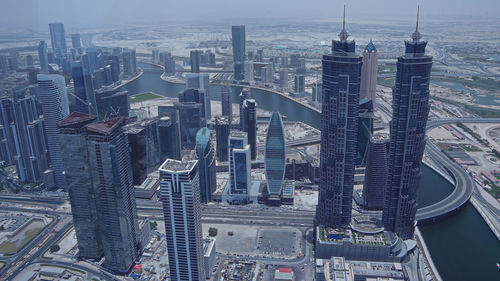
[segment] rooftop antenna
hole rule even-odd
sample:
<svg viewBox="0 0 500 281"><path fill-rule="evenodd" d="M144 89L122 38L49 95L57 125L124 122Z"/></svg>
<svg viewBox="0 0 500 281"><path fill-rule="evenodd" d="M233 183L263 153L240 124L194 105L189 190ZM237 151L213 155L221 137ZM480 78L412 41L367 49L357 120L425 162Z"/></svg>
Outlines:
<svg viewBox="0 0 500 281"><path fill-rule="evenodd" d="M347 31L345 29L345 9L346 7L344 3L344 7L343 22L343 27L342 31L338 35L341 41L346 41L349 35Z"/></svg>
<svg viewBox="0 0 500 281"><path fill-rule="evenodd" d="M422 37L421 33L418 31L419 23L419 4L417 7L417 13L416 28L415 32L411 35L411 37L414 42L418 42Z"/></svg>

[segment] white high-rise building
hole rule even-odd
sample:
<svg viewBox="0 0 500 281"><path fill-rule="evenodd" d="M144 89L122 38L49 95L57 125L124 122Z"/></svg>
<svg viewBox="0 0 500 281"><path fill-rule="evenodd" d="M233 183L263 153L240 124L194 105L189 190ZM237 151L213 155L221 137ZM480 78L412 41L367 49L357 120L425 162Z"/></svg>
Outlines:
<svg viewBox="0 0 500 281"><path fill-rule="evenodd" d="M54 74L40 74L37 76L39 91L39 97L44 117L47 144L50 157L50 168L53 170L55 183L57 187L65 189L65 176L62 174L64 169L61 154L61 149L59 135L59 130L57 124L69 115L69 109L66 84L63 76Z"/></svg>
<svg viewBox="0 0 500 281"><path fill-rule="evenodd" d="M244 80L248 82L254 81L254 68L253 61L245 61L244 64Z"/></svg>
<svg viewBox="0 0 500 281"><path fill-rule="evenodd" d="M204 251L202 235L200 192L199 177L197 167L197 160L189 161L180 161L171 159L167 159L162 165L159 170L160 174L160 191L163 207L170 273L170 277L172 281L192 281L205 280Z"/></svg>
<svg viewBox="0 0 500 281"><path fill-rule="evenodd" d="M376 89L377 77L377 73L378 55L375 46L371 40L370 40L363 53L360 91L360 100L364 98L370 98L374 107L375 107Z"/></svg>
<svg viewBox="0 0 500 281"><path fill-rule="evenodd" d="M228 146L229 152L229 160L230 178L229 182L230 186L230 194L234 196L235 194L241 195L241 200L247 199L251 182L250 175L251 165L250 158L250 146L248 143L247 133L240 131L231 131L230 133Z"/></svg>

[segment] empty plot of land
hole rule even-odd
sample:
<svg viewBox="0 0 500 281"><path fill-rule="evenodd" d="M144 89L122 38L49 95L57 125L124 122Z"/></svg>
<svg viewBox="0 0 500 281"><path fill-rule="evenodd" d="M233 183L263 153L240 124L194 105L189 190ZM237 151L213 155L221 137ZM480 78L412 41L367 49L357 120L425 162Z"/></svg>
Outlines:
<svg viewBox="0 0 500 281"><path fill-rule="evenodd" d="M0 244L0 253L6 255L10 255L14 254L23 248L27 244L42 231L45 227L45 223L40 220L34 220L31 222L20 231L15 236Z"/></svg>

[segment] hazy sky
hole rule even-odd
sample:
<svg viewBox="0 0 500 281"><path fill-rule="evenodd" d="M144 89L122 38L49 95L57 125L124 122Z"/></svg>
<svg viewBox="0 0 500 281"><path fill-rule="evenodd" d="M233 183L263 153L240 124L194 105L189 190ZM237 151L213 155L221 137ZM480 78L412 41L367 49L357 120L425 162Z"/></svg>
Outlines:
<svg viewBox="0 0 500 281"><path fill-rule="evenodd" d="M150 22L179 20L195 22L210 20L226 20L230 22L240 21L244 23L244 18L263 18L310 19L314 18L323 19L337 19L343 4L347 4L347 15L351 20L368 19L373 20L391 18L401 19L405 17L414 16L417 4L421 4L421 15L423 19L475 17L476 18L498 18L500 14L500 0L348 0L339 1L335 0L0 0L0 24L4 27L26 27L37 29L41 26L45 30L47 22L62 21L71 28L117 24L141 22Z"/></svg>

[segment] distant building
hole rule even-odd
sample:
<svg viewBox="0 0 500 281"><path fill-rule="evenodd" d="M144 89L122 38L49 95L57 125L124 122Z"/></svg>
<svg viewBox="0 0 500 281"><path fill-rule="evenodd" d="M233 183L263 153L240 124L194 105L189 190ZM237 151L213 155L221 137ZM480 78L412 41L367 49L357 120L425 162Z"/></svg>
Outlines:
<svg viewBox="0 0 500 281"><path fill-rule="evenodd" d="M40 41L38 47L38 52L40 64L40 72L43 74L48 74L49 71L48 66L48 54L47 45L45 41Z"/></svg>
<svg viewBox="0 0 500 281"><path fill-rule="evenodd" d="M39 98L44 118L44 123L48 148L50 159L50 167L54 172L55 183L58 188L66 189L65 178L63 174L64 167L62 161L59 134L57 124L59 122L69 115L69 110L67 92L65 81L63 76L57 75L50 75L38 74L38 80Z"/></svg>
<svg viewBox="0 0 500 281"><path fill-rule="evenodd" d="M390 138L388 181L386 192L385 204L383 212L383 225L385 229L395 232L404 239L413 239L417 209L417 193L421 176L421 163L426 142L425 138L426 126L430 108L429 101L429 88L432 63L432 56L426 55L425 50L428 41L420 41L421 35L418 30L418 13L417 16L417 25L411 41L405 41L405 54L398 58L395 85L393 89L393 107L392 120L390 126Z"/></svg>
<svg viewBox="0 0 500 281"><path fill-rule="evenodd" d="M53 50L57 57L59 57L64 53L66 53L67 48L64 28L64 24L62 23L50 23L49 25L51 40L51 46Z"/></svg>
<svg viewBox="0 0 500 281"><path fill-rule="evenodd" d="M245 27L244 25L237 25L232 27L232 45L233 51L234 73L234 80L240 81L244 79L244 67L245 55L246 51L245 46L246 42Z"/></svg>
<svg viewBox="0 0 500 281"><path fill-rule="evenodd" d="M196 134L199 129L206 126L206 120L204 117L204 90L198 89L187 89L179 94L179 102L174 103L174 107L178 110L179 114L181 144L182 148L194 149L196 142Z"/></svg>
<svg viewBox="0 0 500 281"><path fill-rule="evenodd" d="M315 82L312 86L312 101L314 102L321 103L322 101L322 83L318 82Z"/></svg>
<svg viewBox="0 0 500 281"><path fill-rule="evenodd" d="M353 189L354 185L355 158L357 143L359 92L362 60L355 52L355 42L347 40L348 34L345 28L345 10L344 12L344 26L339 35L339 40L332 40L332 54L324 55L322 60L323 68L323 90L320 167L321 171L320 176L318 202L316 213L315 224L323 227L344 228L349 226L351 222L352 202Z"/></svg>
<svg viewBox="0 0 500 281"><path fill-rule="evenodd" d="M123 59L123 71L124 75L131 76L136 74L137 73L136 60L136 51L135 49L131 49L125 48L122 53Z"/></svg>
<svg viewBox="0 0 500 281"><path fill-rule="evenodd" d="M201 218L201 206L199 178L197 167L197 161L182 161L167 159L160 168L160 189L164 215L170 274L171 281L193 281L204 280L206 276L205 273Z"/></svg>
<svg viewBox="0 0 500 281"><path fill-rule="evenodd" d="M282 68L279 73L280 75L280 88L288 88L289 85L287 84L289 83L288 78L288 69L284 68Z"/></svg>
<svg viewBox="0 0 500 281"><path fill-rule="evenodd" d="M71 34L72 44L72 46L73 48L78 50L79 49L82 47L81 44L81 39L80 34Z"/></svg>
<svg viewBox="0 0 500 281"><path fill-rule="evenodd" d="M216 120L215 128L216 134L216 154L219 161L224 162L228 161L228 145L230 130L230 124L228 119L225 115L221 117L217 117Z"/></svg>
<svg viewBox="0 0 500 281"><path fill-rule="evenodd" d="M299 57L297 61L297 74L300 75L306 75L306 59L303 57Z"/></svg>
<svg viewBox="0 0 500 281"><path fill-rule="evenodd" d="M246 131L247 124L244 122L246 121L244 117L243 106L245 100L250 98L250 92L248 88L243 88L240 94L239 95L239 110L240 126L240 130L245 131Z"/></svg>
<svg viewBox="0 0 500 281"><path fill-rule="evenodd" d="M254 81L254 74L253 61L245 61L244 64L244 80L248 82L250 82Z"/></svg>
<svg viewBox="0 0 500 281"><path fill-rule="evenodd" d="M221 91L221 102L222 112L222 116L227 116L228 118L229 123L231 123L232 119L232 92L230 87L226 86L222 86Z"/></svg>
<svg viewBox="0 0 500 281"><path fill-rule="evenodd" d="M369 209L373 209L382 210L384 205L384 199L385 189L387 185L387 176L389 137L387 134L379 133L374 134L369 143L367 157L363 190L363 199L365 207Z"/></svg>
<svg viewBox="0 0 500 281"><path fill-rule="evenodd" d="M165 74L168 76L174 76L176 72L176 66L175 61L172 55L168 52L169 53L163 53L163 61L165 69ZM160 55L160 61L162 61L162 57Z"/></svg>
<svg viewBox="0 0 500 281"><path fill-rule="evenodd" d="M212 194L216 189L216 169L215 152L212 134L208 128L204 127L199 130L196 137L196 153L198 160L198 168L202 203L207 203L212 201Z"/></svg>
<svg viewBox="0 0 500 281"><path fill-rule="evenodd" d="M267 184L267 188L266 191L269 197L273 197L280 198L285 172L286 149L285 142L285 136L283 124L280 114L274 111L269 122L265 145L265 168Z"/></svg>
<svg viewBox="0 0 500 281"><path fill-rule="evenodd" d="M262 84L272 84L273 82L273 69L272 65L266 65L268 66L262 67L261 72L261 80Z"/></svg>
<svg viewBox="0 0 500 281"><path fill-rule="evenodd" d="M254 99L246 99L243 104L243 115L245 127L245 131L248 135L248 142L250 146L251 150L251 159L254 160L256 159L257 149L257 126L256 107L256 103Z"/></svg>
<svg viewBox="0 0 500 281"><path fill-rule="evenodd" d="M294 78L294 92L298 94L301 94L305 92L305 76L303 75L295 75Z"/></svg>
<svg viewBox="0 0 500 281"><path fill-rule="evenodd" d="M203 89L205 93L203 102L204 106L204 117L207 122L211 119L211 95L209 75L207 74L192 73L188 73L186 76L186 89Z"/></svg>
<svg viewBox="0 0 500 281"><path fill-rule="evenodd" d="M90 69L87 68L85 63L78 61L73 61L72 64L72 75L74 87L74 94L76 97L75 105L72 109L75 111L92 114L97 114L95 108L97 104L95 97L94 87L94 83Z"/></svg>
<svg viewBox="0 0 500 281"><path fill-rule="evenodd" d="M203 51L199 50L192 50L190 53L190 57L191 73L200 73L200 64L201 66L200 57Z"/></svg>
<svg viewBox="0 0 500 281"><path fill-rule="evenodd" d="M130 104L127 90L119 92L112 90L106 90L103 89L95 91L96 106L95 107L98 113L99 120L121 116L122 117L128 117L129 115Z"/></svg>
<svg viewBox="0 0 500 281"><path fill-rule="evenodd" d="M152 119L146 119L129 124L127 124L124 128L128 137L128 141L130 148L130 154L134 185L141 185L149 173L153 171L161 162L159 147L158 124L158 119L154 118Z"/></svg>
<svg viewBox="0 0 500 281"><path fill-rule="evenodd" d="M160 60L159 54L159 50L155 48L155 49L152 50L152 62L154 63L158 63Z"/></svg>
<svg viewBox="0 0 500 281"><path fill-rule="evenodd" d="M181 148L180 131L180 127L178 117L178 112L175 108L170 108L171 112L161 112L159 121L158 126L159 142L160 158L162 162L168 158L177 160L181 159Z"/></svg>
<svg viewBox="0 0 500 281"><path fill-rule="evenodd" d="M229 179L230 187L230 195L239 194L244 196L248 194L250 186L251 181L250 174L251 167L250 166L250 147L247 140L247 133L239 131L231 131L229 138L229 159L230 181Z"/></svg>
<svg viewBox="0 0 500 281"><path fill-rule="evenodd" d="M378 67L377 69L378 59L378 54L374 44L371 40L370 40L363 53L363 59L361 79L360 92L360 99L367 98L371 99L373 103L372 106L375 107L376 97L376 91L377 75Z"/></svg>

